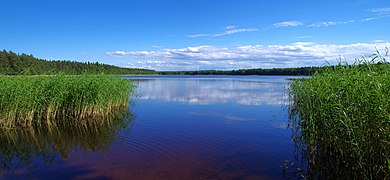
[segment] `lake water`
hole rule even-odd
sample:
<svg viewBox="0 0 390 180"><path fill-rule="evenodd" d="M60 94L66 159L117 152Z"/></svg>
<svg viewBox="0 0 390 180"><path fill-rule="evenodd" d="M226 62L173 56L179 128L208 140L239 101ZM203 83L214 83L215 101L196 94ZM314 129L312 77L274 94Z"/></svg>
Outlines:
<svg viewBox="0 0 390 180"><path fill-rule="evenodd" d="M117 124L113 123L97 125L97 128L76 128L66 130L30 132L9 132L0 134L1 141L0 156L0 178L11 179L27 178L38 179L281 179L294 177L292 172L282 167L286 160L293 160L294 147L291 138L291 132L288 128L287 95L288 77L267 76L135 76L124 77L134 79L138 85L137 92L130 103L131 115Z"/></svg>

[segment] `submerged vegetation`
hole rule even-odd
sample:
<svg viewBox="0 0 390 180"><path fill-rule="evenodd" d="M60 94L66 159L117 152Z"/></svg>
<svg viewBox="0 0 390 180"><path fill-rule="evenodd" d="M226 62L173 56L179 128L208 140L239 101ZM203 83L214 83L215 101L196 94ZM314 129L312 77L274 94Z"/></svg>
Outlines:
<svg viewBox="0 0 390 180"><path fill-rule="evenodd" d="M320 73L316 73L310 78L295 80L290 84L291 110L291 123L293 131L293 139L296 144L296 153L302 155L298 158L304 163L300 166L306 168L305 176L311 178L373 179L390 179L390 66L385 58L380 57L379 52L369 60L365 59L357 60L354 65L341 65L326 69Z"/></svg>
<svg viewBox="0 0 390 180"><path fill-rule="evenodd" d="M68 76L70 75L56 75L54 76L0 76L0 126L6 128L48 125L67 123L74 121L80 122L85 121L90 118L110 118L123 108L127 109L130 94L133 90L133 85L129 80L112 76L94 75Z"/></svg>
<svg viewBox="0 0 390 180"><path fill-rule="evenodd" d="M55 164L56 162L69 158L73 151L104 153L110 150L112 144L121 130L129 130L131 121L134 119L134 116L127 108L114 114L109 118L94 118L82 123L76 122L64 124L58 124L55 126L48 126L21 128L9 130L0 129L0 176L15 172L17 174L22 173L21 177L25 178L28 171L32 171L42 162L49 165ZM27 171L20 171L20 169L27 169Z"/></svg>

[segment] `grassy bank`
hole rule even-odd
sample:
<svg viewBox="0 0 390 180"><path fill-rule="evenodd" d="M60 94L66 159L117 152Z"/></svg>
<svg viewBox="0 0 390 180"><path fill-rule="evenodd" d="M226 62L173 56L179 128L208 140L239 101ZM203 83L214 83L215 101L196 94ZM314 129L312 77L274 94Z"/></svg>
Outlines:
<svg viewBox="0 0 390 180"><path fill-rule="evenodd" d="M55 76L40 76L36 77L26 76L0 76L0 126L4 128L9 128L22 126L49 125L55 123L71 121L82 121L96 117L100 118L109 117L115 114L117 110L127 106L130 94L133 89L129 80L109 76L93 75L71 76L57 75Z"/></svg>
<svg viewBox="0 0 390 180"><path fill-rule="evenodd" d="M314 178L381 179L390 178L390 67L385 58L376 55L370 60L360 59L353 65L340 65L315 74L311 78L292 81L290 88L292 125L294 131L293 138L302 160L306 162L307 171L306 176Z"/></svg>

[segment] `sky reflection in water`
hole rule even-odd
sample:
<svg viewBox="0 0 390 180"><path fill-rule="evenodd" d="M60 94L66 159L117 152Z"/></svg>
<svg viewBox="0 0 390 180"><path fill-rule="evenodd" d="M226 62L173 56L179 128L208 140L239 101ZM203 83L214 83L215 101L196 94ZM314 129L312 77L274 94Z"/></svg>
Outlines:
<svg viewBox="0 0 390 180"><path fill-rule="evenodd" d="M4 178L17 178L26 177L43 179L48 177L60 179L77 178L122 179L126 178L137 179L246 179L280 179L284 178L282 166L285 160L290 160L293 156L293 146L291 140L291 132L286 128L288 121L285 107L287 103L286 89L289 77L225 76L215 77L211 76L167 77L143 77L126 77L136 79L138 86L137 94L132 100L131 110L135 117L128 128L113 131L113 138L104 143L106 148L103 152L96 149L81 150L73 145L68 151L66 159L56 156L59 160L50 165L44 164L41 157L34 158L38 163L34 168L28 167L19 169L11 174L5 170L0 171ZM91 142L104 142L98 140L87 141L83 144Z"/></svg>
<svg viewBox="0 0 390 180"><path fill-rule="evenodd" d="M261 77L231 77L227 76L219 77L207 77L198 76L198 78L190 77L192 78L172 77L171 78L145 79L141 79L137 82L141 84L139 88L139 99L157 99L172 102L179 102L188 104L201 105L228 104L235 103L239 105L260 105L264 104L271 105L279 105L287 103L287 96L283 94L287 85L287 77Z"/></svg>

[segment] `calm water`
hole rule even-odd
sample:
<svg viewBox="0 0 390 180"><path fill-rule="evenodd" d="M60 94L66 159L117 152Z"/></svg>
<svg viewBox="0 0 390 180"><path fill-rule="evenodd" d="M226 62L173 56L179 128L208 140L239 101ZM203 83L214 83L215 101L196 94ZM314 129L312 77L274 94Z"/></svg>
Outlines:
<svg viewBox="0 0 390 180"><path fill-rule="evenodd" d="M27 178L40 179L193 179L285 179L282 166L285 160L291 160L293 156L293 145L291 141L291 131L287 129L288 119L286 107L287 103L286 89L289 77L240 76L223 76L147 77L142 77L124 77L135 79L138 85L137 92L130 104L131 114L125 119L104 124L97 124L90 127L78 127L67 129L13 132L6 132L0 133L1 142L0 155L0 178L11 179ZM287 178L293 177L291 173L287 171Z"/></svg>

